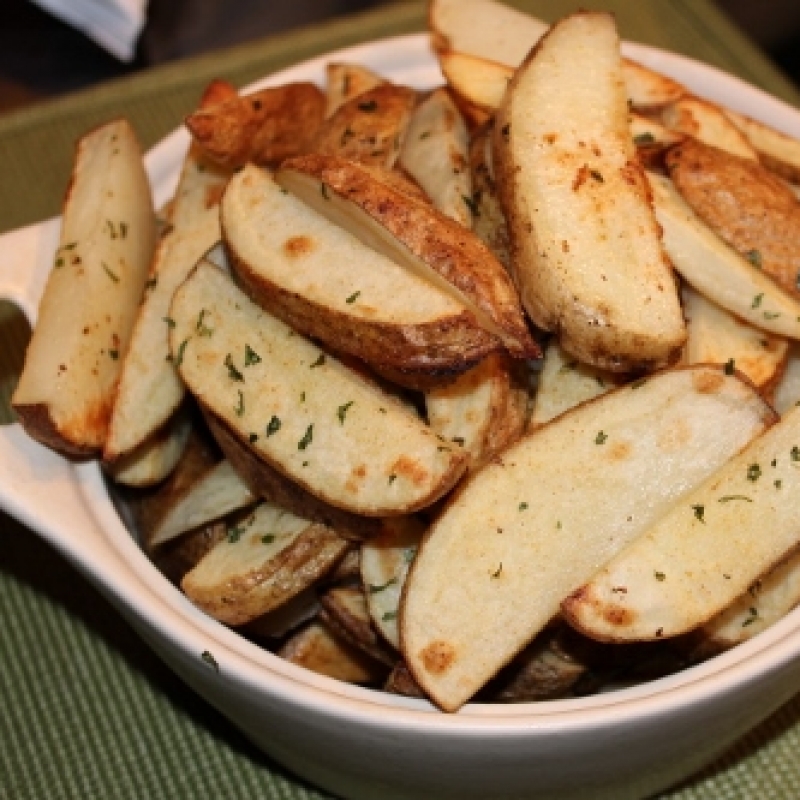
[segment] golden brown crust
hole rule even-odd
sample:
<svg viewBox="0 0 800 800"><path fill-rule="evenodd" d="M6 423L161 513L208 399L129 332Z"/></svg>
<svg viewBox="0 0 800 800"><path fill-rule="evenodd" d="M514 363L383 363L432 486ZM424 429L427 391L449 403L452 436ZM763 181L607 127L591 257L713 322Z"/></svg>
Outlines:
<svg viewBox="0 0 800 800"><path fill-rule="evenodd" d="M308 151L346 158L366 164L388 168L393 167L397 159L408 122L417 101L417 93L410 88L387 83L375 87L346 101L319 128Z"/></svg>
<svg viewBox="0 0 800 800"><path fill-rule="evenodd" d="M505 346L514 357L536 358L541 353L529 333L516 290L502 266L478 237L428 204L417 202L375 179L357 164L342 159L314 154L289 160L282 167L286 170L293 170L320 180L341 197L354 204L384 228L414 255L459 290L497 326Z"/></svg>
<svg viewBox="0 0 800 800"><path fill-rule="evenodd" d="M322 93L314 84L303 82L268 88L249 95L237 96L209 106L203 106L188 117L185 123L193 138L212 160L228 168L237 168L249 162L260 164L275 164L286 158L306 151L323 118L325 99Z"/></svg>
<svg viewBox="0 0 800 800"><path fill-rule="evenodd" d="M91 415L91 419L101 424L86 425L87 420L81 420L81 429L57 423L53 418L49 406L45 403L27 404L11 403L14 411L28 435L55 451L72 458L87 458L97 456L101 452L111 411L110 403L106 405L99 416Z"/></svg>
<svg viewBox="0 0 800 800"><path fill-rule="evenodd" d="M692 138L669 150L666 157L666 164L671 178L682 195L701 219L740 254L756 262L786 292L799 300L798 277L800 270L800 205L792 191L781 180L760 164L731 154Z"/></svg>

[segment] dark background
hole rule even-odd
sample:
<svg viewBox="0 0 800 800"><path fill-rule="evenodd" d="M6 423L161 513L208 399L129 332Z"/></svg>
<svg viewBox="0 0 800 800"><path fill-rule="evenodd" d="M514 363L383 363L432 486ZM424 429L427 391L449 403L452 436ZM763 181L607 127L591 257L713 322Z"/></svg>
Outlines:
<svg viewBox="0 0 800 800"><path fill-rule="evenodd" d="M317 21L379 5L388 0L291 0L287 2L272 0L150 0L147 25L139 43L135 60L130 64L121 63L74 29L56 19L27 0L3 0L0 4L0 113L171 60L246 41ZM762 47L782 70L800 86L800 4L795 0L716 0L717 4L753 39Z"/></svg>

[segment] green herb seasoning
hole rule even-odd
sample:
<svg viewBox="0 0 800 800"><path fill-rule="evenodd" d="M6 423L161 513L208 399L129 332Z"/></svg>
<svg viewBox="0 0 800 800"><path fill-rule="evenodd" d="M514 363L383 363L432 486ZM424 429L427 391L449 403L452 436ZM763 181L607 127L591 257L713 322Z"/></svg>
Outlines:
<svg viewBox="0 0 800 800"><path fill-rule="evenodd" d="M734 501L743 501L751 503L753 502L751 498L743 495L727 495L719 498L718 502L723 503Z"/></svg>
<svg viewBox="0 0 800 800"><path fill-rule="evenodd" d="M763 292L754 297L751 304L751 308L754 309L759 308L763 300Z"/></svg>
<svg viewBox="0 0 800 800"><path fill-rule="evenodd" d="M321 353L315 361L310 366L311 369L321 366L325 364L325 355Z"/></svg>
<svg viewBox="0 0 800 800"><path fill-rule="evenodd" d="M110 349L109 352L109 356L110 356L112 360L118 360L119 356L119 351L114 349Z"/></svg>
<svg viewBox="0 0 800 800"><path fill-rule="evenodd" d="M234 410L235 410L236 415L240 417L244 414L245 408L243 392L240 390L238 390L238 401L237 405Z"/></svg>
<svg viewBox="0 0 800 800"><path fill-rule="evenodd" d="M631 390L635 390L640 388L647 382L647 378L642 377L634 381L630 385Z"/></svg>
<svg viewBox="0 0 800 800"><path fill-rule="evenodd" d="M664 575L666 574L660 571L657 571L654 573L656 580L660 581L664 581L666 576Z"/></svg>
<svg viewBox="0 0 800 800"><path fill-rule="evenodd" d="M521 502L518 507L518 510L521 511L527 510L529 506L527 502Z"/></svg>
<svg viewBox="0 0 800 800"><path fill-rule="evenodd" d="M782 481L779 479L778 479L774 481L774 485L776 489L778 489L782 488Z"/></svg>
<svg viewBox="0 0 800 800"><path fill-rule="evenodd" d="M310 424L307 428L305 433L301 440L298 443L298 450L305 450L311 443L313 439L313 424Z"/></svg>
<svg viewBox="0 0 800 800"><path fill-rule="evenodd" d="M368 589L369 594L376 594L383 591L390 586L395 584L399 581L397 577L392 577L383 584L379 585L369 584Z"/></svg>
<svg viewBox="0 0 800 800"><path fill-rule="evenodd" d="M255 433L250 433L248 438L250 443L253 444L258 441L259 436Z"/></svg>
<svg viewBox="0 0 800 800"><path fill-rule="evenodd" d="M703 505L692 505L693 512L696 519L700 521L701 523L705 524L704 513L705 510Z"/></svg>
<svg viewBox="0 0 800 800"><path fill-rule="evenodd" d="M761 476L762 472L760 465L755 463L748 467L747 475L747 479L752 482L756 482Z"/></svg>
<svg viewBox="0 0 800 800"><path fill-rule="evenodd" d="M731 357L725 364L723 370L726 375L733 375L735 371L735 360Z"/></svg>
<svg viewBox="0 0 800 800"><path fill-rule="evenodd" d="M226 355L224 363L228 370L229 379L239 382L244 382L244 378L241 372L236 367L233 362L231 354L230 353Z"/></svg>
<svg viewBox="0 0 800 800"><path fill-rule="evenodd" d="M245 527L243 524L239 526L233 526L227 530L227 541L232 544L237 543L241 538L245 531Z"/></svg>
<svg viewBox="0 0 800 800"><path fill-rule="evenodd" d="M247 344L245 346L245 354L244 365L245 367L254 365L260 363L262 360L260 356Z"/></svg>
<svg viewBox="0 0 800 800"><path fill-rule="evenodd" d="M397 476L396 474L390 474L388 478L388 482L390 486L395 480L396 480Z"/></svg>
<svg viewBox="0 0 800 800"><path fill-rule="evenodd" d="M352 294L346 298L345 302L348 304L353 304L357 299L360 296L361 292L357 291Z"/></svg>
<svg viewBox="0 0 800 800"><path fill-rule="evenodd" d="M199 336L211 337L213 330L204 324L204 320L205 316L208 312L207 309L202 309L198 315L198 319L196 325L196 330Z"/></svg>
<svg viewBox="0 0 800 800"><path fill-rule="evenodd" d="M754 607L750 607L748 610L748 616L742 624L742 627L746 627L754 623L758 618L758 610Z"/></svg>
<svg viewBox="0 0 800 800"><path fill-rule="evenodd" d="M177 354L173 360L175 368L177 368L182 364L184 357L186 347L189 341L189 337L180 344L178 349Z"/></svg>
<svg viewBox="0 0 800 800"><path fill-rule="evenodd" d="M642 146L654 144L656 140L652 133L648 132L637 134L634 138L634 143L638 146Z"/></svg>
<svg viewBox="0 0 800 800"><path fill-rule="evenodd" d="M476 217L480 216L479 209L475 198L466 195L462 195L462 199L468 208L471 214Z"/></svg>
<svg viewBox="0 0 800 800"><path fill-rule="evenodd" d="M501 562L495 571L491 573L491 577L494 578L498 578L501 574L503 569L503 565L502 562Z"/></svg>
<svg viewBox="0 0 800 800"><path fill-rule="evenodd" d="M397 619L398 611L386 611L382 616L382 621L391 621Z"/></svg>
<svg viewBox="0 0 800 800"><path fill-rule="evenodd" d="M337 411L337 415L339 420L341 424L344 424L347 413L350 407L353 405L354 401L350 401L338 407Z"/></svg>
<svg viewBox="0 0 800 800"><path fill-rule="evenodd" d="M597 433L595 440L595 445L601 445L607 441L608 437L602 430Z"/></svg>
<svg viewBox="0 0 800 800"><path fill-rule="evenodd" d="M113 272L110 268L105 262L101 262L103 269L109 277L113 282L118 283L120 279L118 275Z"/></svg>
<svg viewBox="0 0 800 800"><path fill-rule="evenodd" d="M175 322L172 318L168 317L163 317L163 320L167 325L170 329L174 329L176 327L176 323Z"/></svg>
<svg viewBox="0 0 800 800"><path fill-rule="evenodd" d="M796 446L793 446L790 452L790 457L792 462L796 462L800 461L800 447Z"/></svg>
<svg viewBox="0 0 800 800"><path fill-rule="evenodd" d="M761 270L763 264L761 252L757 249L753 249L748 251L745 255L746 259L753 265Z"/></svg>
<svg viewBox="0 0 800 800"><path fill-rule="evenodd" d="M281 427L281 421L277 416L273 416L269 422L266 429L266 434L268 438L279 431Z"/></svg>
<svg viewBox="0 0 800 800"><path fill-rule="evenodd" d="M201 659L218 673L219 673L219 666L216 660L210 651L207 650L202 652Z"/></svg>
<svg viewBox="0 0 800 800"><path fill-rule="evenodd" d="M261 542L264 544L270 544L274 542L276 538L274 534L265 534L265 535L261 537Z"/></svg>

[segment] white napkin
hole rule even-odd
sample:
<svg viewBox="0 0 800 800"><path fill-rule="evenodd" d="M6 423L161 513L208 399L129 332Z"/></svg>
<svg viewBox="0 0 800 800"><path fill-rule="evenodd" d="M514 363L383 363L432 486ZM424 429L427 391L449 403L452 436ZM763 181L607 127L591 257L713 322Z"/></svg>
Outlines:
<svg viewBox="0 0 800 800"><path fill-rule="evenodd" d="M37 5L81 31L109 52L122 61L129 62L133 59L137 40L146 20L146 8L148 0L33 0Z"/></svg>

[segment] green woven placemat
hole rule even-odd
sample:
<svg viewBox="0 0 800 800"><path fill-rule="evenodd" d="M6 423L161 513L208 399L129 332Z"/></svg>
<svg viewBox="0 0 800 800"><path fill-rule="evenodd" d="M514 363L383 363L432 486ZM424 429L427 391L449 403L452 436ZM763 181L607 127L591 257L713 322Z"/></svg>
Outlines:
<svg viewBox="0 0 800 800"><path fill-rule="evenodd" d="M18 523L0 513L0 800L240 798L299 800L327 797L285 772L251 746L226 720L183 685L144 645L99 594L58 555ZM71 161L73 141L87 127L121 113L131 117L146 147L167 133L193 105L204 82L221 75L240 85L314 55L358 42L423 29L424 4L401 3L373 12L176 64L0 118L1 232L57 213ZM609 1L593 5L614 10L624 37L684 53L732 72L800 106L798 94L767 60L708 3L700 0ZM724 758L686 785L663 795L674 800L800 798L800 768L794 754L800 751L800 700L794 700L731 750ZM9 420L8 398L21 362L27 325L0 303L0 420ZM584 4L561 0L515 2L548 20Z"/></svg>

